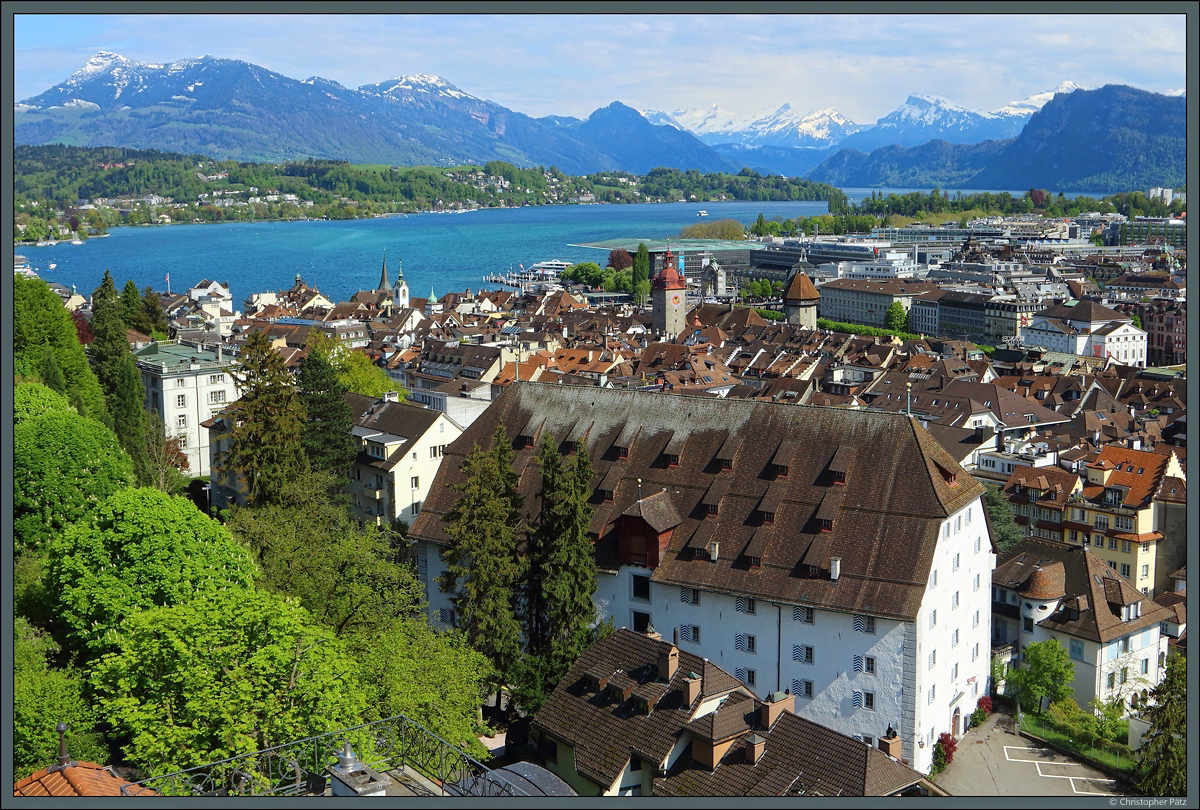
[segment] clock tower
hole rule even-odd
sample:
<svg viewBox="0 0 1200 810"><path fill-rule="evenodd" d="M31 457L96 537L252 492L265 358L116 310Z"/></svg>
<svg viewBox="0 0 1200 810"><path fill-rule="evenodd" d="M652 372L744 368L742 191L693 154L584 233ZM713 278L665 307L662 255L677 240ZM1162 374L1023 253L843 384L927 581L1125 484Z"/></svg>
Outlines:
<svg viewBox="0 0 1200 810"><path fill-rule="evenodd" d="M675 258L668 247L664 254L662 268L653 281L651 290L653 331L666 340L672 340L684 330L686 310L686 283L675 267Z"/></svg>

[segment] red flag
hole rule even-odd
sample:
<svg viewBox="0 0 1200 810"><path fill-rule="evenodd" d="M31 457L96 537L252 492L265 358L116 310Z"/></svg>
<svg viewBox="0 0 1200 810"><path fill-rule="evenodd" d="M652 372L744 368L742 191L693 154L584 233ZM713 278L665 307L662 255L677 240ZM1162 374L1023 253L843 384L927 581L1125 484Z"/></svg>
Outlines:
<svg viewBox="0 0 1200 810"><path fill-rule="evenodd" d="M169 283L169 273L167 273L164 280Z"/></svg>

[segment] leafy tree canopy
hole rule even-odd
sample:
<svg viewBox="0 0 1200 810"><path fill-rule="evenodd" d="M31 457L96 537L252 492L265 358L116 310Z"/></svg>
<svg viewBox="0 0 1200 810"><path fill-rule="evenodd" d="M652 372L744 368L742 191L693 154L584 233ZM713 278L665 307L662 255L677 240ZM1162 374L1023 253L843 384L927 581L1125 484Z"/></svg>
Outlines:
<svg viewBox="0 0 1200 810"><path fill-rule="evenodd" d="M371 525L363 528L350 518L344 505L328 496L334 477L315 474L297 479L286 486L280 503L234 508L229 527L235 537L255 554L263 570L261 584L295 599L340 637L354 630L370 634L386 628L393 619L419 615L424 601L421 586L410 568L400 563L384 532Z"/></svg>
<svg viewBox="0 0 1200 810"><path fill-rule="evenodd" d="M208 597L131 614L116 641L116 651L93 664L90 683L96 692L102 717L129 741L123 751L132 763L151 773L166 773L357 725L367 707L358 668L339 641L299 606L279 594L230 588Z"/></svg>
<svg viewBox="0 0 1200 810"><path fill-rule="evenodd" d="M210 598L229 589L251 587L256 569L248 552L233 541L226 527L197 510L187 498L169 496L152 488L120 490L101 503L89 519L70 526L50 543L50 582L59 602L58 616L74 649L95 655L113 648L127 618L142 610L182 603L198 597Z"/></svg>
<svg viewBox="0 0 1200 810"><path fill-rule="evenodd" d="M904 331L907 327L908 314L901 302L897 301L893 301L888 307L885 313L885 327L890 330L895 331Z"/></svg>
<svg viewBox="0 0 1200 810"><path fill-rule="evenodd" d="M421 618L395 620L379 631L363 635L355 634L349 643L358 653L371 711L380 718L401 714L419 723L476 758L485 759L488 754L477 738L482 731L479 720L479 707L485 696L485 683L492 670L489 661L470 646L461 632L437 633Z"/></svg>
<svg viewBox="0 0 1200 810"><path fill-rule="evenodd" d="M17 384L13 392L13 412L14 424L19 424L27 419L46 413L55 411L62 412L69 412L73 411L66 397L35 381L28 381Z"/></svg>
<svg viewBox="0 0 1200 810"><path fill-rule="evenodd" d="M1025 660L1021 668L1010 674L1015 679L1021 706L1027 711L1040 711L1043 698L1049 698L1050 702L1068 697L1073 693L1074 665L1067 652L1056 639L1028 644L1023 651Z"/></svg>
<svg viewBox="0 0 1200 810"><path fill-rule="evenodd" d="M52 640L32 627L24 618L17 617L13 626L13 715L12 726L13 738L12 761L15 778L22 778L37 770L53 765L57 760L58 736L54 727L59 721L67 724L68 751L74 760L104 763L108 757L103 741L93 730L97 714L85 696L86 679L75 669L55 669L48 660L58 649Z"/></svg>
<svg viewBox="0 0 1200 810"><path fill-rule="evenodd" d="M14 537L18 548L37 549L59 534L70 524L86 516L103 498L133 483L133 464L111 431L97 422L72 412L53 411L21 421L13 431Z"/></svg>

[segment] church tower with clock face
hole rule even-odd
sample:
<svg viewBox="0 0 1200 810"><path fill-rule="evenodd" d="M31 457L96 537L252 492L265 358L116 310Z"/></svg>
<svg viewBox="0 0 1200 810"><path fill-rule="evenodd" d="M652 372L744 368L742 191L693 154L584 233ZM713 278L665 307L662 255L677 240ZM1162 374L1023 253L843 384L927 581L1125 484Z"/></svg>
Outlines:
<svg viewBox="0 0 1200 810"><path fill-rule="evenodd" d="M653 281L651 290L653 331L667 341L673 339L684 330L686 313L686 283L675 267L675 258L668 247L663 256L663 266Z"/></svg>

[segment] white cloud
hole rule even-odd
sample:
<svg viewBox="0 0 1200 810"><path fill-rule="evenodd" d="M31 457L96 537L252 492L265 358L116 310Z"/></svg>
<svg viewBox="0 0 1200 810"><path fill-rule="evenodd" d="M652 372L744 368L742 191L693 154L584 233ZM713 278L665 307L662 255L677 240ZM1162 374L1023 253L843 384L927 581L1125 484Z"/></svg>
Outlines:
<svg viewBox="0 0 1200 810"><path fill-rule="evenodd" d="M895 109L910 92L939 95L973 109L988 110L1072 80L1087 88L1118 82L1155 90L1185 86L1185 33L1179 15L782 15L446 15L129 15L55 16L57 29L29 16L15 25L14 92L17 100L38 94L69 76L97 50L111 50L138 61L165 62L207 54L249 61L298 80L317 74L353 87L411 73L435 73L469 93L533 116L556 114L583 117L616 99L639 108L670 109L713 105L746 115L786 103L802 111L834 106L859 123L871 123Z"/></svg>

